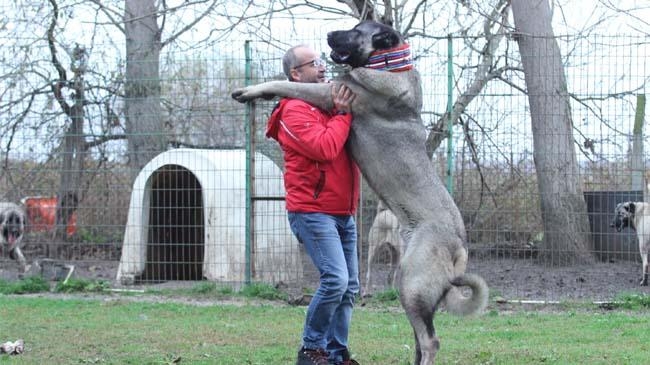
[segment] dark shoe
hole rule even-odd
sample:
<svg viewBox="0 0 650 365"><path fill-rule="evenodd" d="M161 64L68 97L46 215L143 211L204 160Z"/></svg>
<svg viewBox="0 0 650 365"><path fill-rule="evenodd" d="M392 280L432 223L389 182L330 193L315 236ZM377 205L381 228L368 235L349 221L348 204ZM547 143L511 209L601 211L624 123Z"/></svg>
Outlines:
<svg viewBox="0 0 650 365"><path fill-rule="evenodd" d="M343 354L342 352L343 361L338 363L335 364L337 365L360 365L356 360L352 359L351 360L351 356L348 350L344 350Z"/></svg>
<svg viewBox="0 0 650 365"><path fill-rule="evenodd" d="M298 353L298 357L296 365L329 365L328 360L328 354L325 350L321 349L309 349L301 348Z"/></svg>

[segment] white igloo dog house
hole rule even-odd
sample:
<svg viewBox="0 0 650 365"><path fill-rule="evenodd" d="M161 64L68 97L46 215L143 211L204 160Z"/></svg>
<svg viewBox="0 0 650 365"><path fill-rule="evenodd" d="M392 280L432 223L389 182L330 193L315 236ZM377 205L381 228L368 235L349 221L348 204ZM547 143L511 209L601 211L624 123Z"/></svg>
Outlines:
<svg viewBox="0 0 650 365"><path fill-rule="evenodd" d="M255 196L260 198L252 200L255 217L251 220L254 235L247 253L246 214L246 154L244 150L220 150L176 149L159 154L145 166L134 181L117 278L123 284L177 280L209 280L228 283L242 283L247 279L246 268L248 263L251 267L249 279L270 283L299 281L302 277L302 267L298 243L292 234L286 216L284 200L278 198L285 195L281 169L265 155L256 152L254 160Z"/></svg>

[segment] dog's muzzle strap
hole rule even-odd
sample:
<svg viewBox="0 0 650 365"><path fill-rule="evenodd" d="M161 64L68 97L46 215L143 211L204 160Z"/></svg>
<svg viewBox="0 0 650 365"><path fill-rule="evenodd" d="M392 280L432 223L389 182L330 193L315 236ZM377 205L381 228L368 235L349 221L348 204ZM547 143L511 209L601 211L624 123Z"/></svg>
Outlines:
<svg viewBox="0 0 650 365"><path fill-rule="evenodd" d="M379 50L372 53L369 58L367 64L363 67L379 70L395 72L407 71L413 69L413 65L411 56L410 45L406 43L398 47L385 50Z"/></svg>

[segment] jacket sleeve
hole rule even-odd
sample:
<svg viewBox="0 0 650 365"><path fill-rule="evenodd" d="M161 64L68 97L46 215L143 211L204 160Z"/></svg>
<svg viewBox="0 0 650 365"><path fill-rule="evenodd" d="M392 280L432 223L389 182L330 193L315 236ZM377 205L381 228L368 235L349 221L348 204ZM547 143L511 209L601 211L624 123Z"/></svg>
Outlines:
<svg viewBox="0 0 650 365"><path fill-rule="evenodd" d="M343 149L348 136L352 118L351 114L330 116L317 108L299 100L292 100L285 106L280 119L280 128L284 134L283 143L307 157L317 161L331 161L336 158ZM325 124L321 122L322 118L329 119Z"/></svg>

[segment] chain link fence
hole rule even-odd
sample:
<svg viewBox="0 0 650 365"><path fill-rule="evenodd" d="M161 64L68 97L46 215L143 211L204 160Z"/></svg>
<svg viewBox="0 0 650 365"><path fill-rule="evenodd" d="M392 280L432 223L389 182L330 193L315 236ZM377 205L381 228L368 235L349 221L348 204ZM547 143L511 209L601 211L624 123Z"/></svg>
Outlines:
<svg viewBox="0 0 650 365"><path fill-rule="evenodd" d="M283 204L282 155L276 143L264 137L265 123L276 101L261 100L252 105L241 105L229 98L231 90L242 85L283 78L280 58L289 46L304 43L326 52L323 35L302 39L287 39L283 42L228 41L200 51L163 53L160 65L160 134L168 147L143 167L133 168L128 158L128 124L138 120L127 120L119 91L124 85L122 62L106 59L106 51L89 50L89 67L94 70L83 79L87 86L83 128L75 133L84 140L81 165L65 164L70 151L64 147L70 124L48 92L36 93L34 85L46 85L56 79L42 81L29 69L13 85L5 78L5 109L14 111L1 117L3 166L0 182L4 200L24 205L28 218L23 249L28 261L52 265L73 264L78 276L111 280L116 285L184 284L207 279L231 286L261 281L299 292L315 284L318 275L289 229ZM416 67L422 76L423 120L431 132L448 136L435 150L433 161L463 214L469 238L470 271L484 275L494 294L510 298L557 300L566 298L607 299L623 291L649 292L638 286L641 270L636 237L629 229L620 233L609 227L616 202L643 199L645 163L643 130L638 123L646 118L642 109L650 75L650 38L646 36L610 36L588 35L558 37L569 92L574 144L590 227L593 263L559 264L543 259L545 232L535 163L530 110L515 40L503 39L497 58L483 65L486 55L477 50L475 38L446 37L412 42ZM364 294L388 289L402 247L390 214L382 210L372 190L364 185L358 221L361 272ZM71 174L79 184L71 209L62 221L61 187L64 174ZM3 246L2 275L9 280L18 277L18 267ZM447 129L449 102L464 107L451 129ZM329 78L344 70L329 63ZM9 49L1 47L7 68ZM45 47L33 52L47 54ZM30 106L28 95L35 96Z"/></svg>

